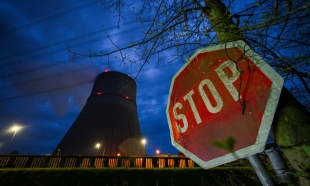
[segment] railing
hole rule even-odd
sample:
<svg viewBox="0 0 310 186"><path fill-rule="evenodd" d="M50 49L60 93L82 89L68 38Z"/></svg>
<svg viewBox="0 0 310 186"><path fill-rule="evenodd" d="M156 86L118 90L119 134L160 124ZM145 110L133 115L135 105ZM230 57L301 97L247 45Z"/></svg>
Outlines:
<svg viewBox="0 0 310 186"><path fill-rule="evenodd" d="M44 156L36 155L0 155L0 168L99 168L108 167L112 168L117 167L147 168L166 168L164 167L172 168L187 168L198 167L198 165L188 158L184 157L117 157L95 156L54 156L48 155Z"/></svg>

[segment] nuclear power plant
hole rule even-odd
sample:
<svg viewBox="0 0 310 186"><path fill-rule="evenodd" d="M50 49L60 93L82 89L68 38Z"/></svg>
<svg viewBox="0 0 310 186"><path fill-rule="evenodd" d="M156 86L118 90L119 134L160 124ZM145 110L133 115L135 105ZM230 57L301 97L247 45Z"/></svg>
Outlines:
<svg viewBox="0 0 310 186"><path fill-rule="evenodd" d="M144 146L141 142L142 138L142 134L138 118L136 100L136 82L129 76L120 72L111 71L107 72L104 72L98 75L93 86L91 93L84 107L68 131L53 152L53 155L66 155L115 156L119 155L124 156L146 156L146 151Z"/></svg>

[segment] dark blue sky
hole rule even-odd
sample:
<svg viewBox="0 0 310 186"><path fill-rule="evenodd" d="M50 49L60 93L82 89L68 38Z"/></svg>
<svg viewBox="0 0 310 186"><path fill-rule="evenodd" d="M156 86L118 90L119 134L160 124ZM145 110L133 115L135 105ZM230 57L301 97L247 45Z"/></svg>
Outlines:
<svg viewBox="0 0 310 186"><path fill-rule="evenodd" d="M174 74L181 68L185 61L181 59L170 62L173 58L174 49L162 51L158 56L153 56L140 72L142 61L130 64L122 62L120 53L115 53L109 56L94 58L76 57L72 60L73 54L68 52L67 48L77 53L89 54L91 50L96 53L113 51L118 47L129 46L131 42L140 41L144 36L141 25L137 22L132 9L138 11L140 7L139 1L124 7L121 12L124 19L119 20L116 14L105 11L101 1L89 0L59 0L49 1L31 0L27 1L13 0L0 1L0 153L4 153L13 135L9 130L14 124L24 127L17 134L7 152L17 150L22 154L50 154L60 141L74 121L85 104L97 75L106 70L119 71L134 77L138 76L136 80L137 84L137 103L139 119L143 135L147 141L146 148L149 156L153 156L158 148L163 153L175 154L179 151L171 145L170 134L166 114L166 108L171 80ZM233 13L240 12L245 6L244 1L237 0L231 7ZM126 50L121 53L134 61L140 57L131 50ZM147 31L148 25L144 26Z"/></svg>
<svg viewBox="0 0 310 186"><path fill-rule="evenodd" d="M21 131L17 133L8 151L18 150L22 154L50 154L65 134L83 107L90 93L95 78L98 74L106 69L123 72L135 77L141 65L140 63L132 65L121 63L118 54L109 56L110 66L107 57L89 59L78 57L70 63L72 55L66 50L66 46L75 52L88 53L90 49L94 51L109 51L115 48L106 36L103 27L118 46L128 45L132 41L140 40L143 35L129 9L124 11L127 20L122 20L119 28L117 28L117 18L105 11L99 1L86 0L80 1L70 0L41 1L37 0L25 1L13 0L11 1L1 1L0 6L0 106L0 153L4 152L13 134L7 130L15 124L23 127ZM137 98L138 114L143 135L147 140L146 150L151 157L157 149L164 153L176 154L178 152L171 144L169 130L165 112L169 89L172 77L183 64L181 61L170 64L165 63L170 57L170 53L162 53L161 57L164 62L156 67L156 60L145 65L137 80Z"/></svg>

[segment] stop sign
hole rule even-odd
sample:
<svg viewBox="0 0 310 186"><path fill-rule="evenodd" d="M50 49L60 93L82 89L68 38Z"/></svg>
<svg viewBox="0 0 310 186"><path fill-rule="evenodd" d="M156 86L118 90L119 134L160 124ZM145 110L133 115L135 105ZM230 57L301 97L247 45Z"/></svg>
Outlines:
<svg viewBox="0 0 310 186"><path fill-rule="evenodd" d="M166 112L173 146L204 168L210 168L263 151L266 143L283 84L283 78L266 63L247 45L242 40L221 45L202 49L197 51L189 60L174 76L171 84ZM229 152L212 144L217 141L225 141L229 136L235 139L233 152Z"/></svg>

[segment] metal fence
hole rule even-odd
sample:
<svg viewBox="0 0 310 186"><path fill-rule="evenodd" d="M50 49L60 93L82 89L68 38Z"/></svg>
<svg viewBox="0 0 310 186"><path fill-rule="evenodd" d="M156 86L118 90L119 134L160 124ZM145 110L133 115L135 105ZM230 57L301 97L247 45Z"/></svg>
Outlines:
<svg viewBox="0 0 310 186"><path fill-rule="evenodd" d="M198 165L188 158L184 157L117 157L95 156L54 156L48 155L44 156L40 155L0 155L0 168L99 168L108 167L112 168L117 167L147 168L166 168L164 167L173 168L187 168L198 167Z"/></svg>

